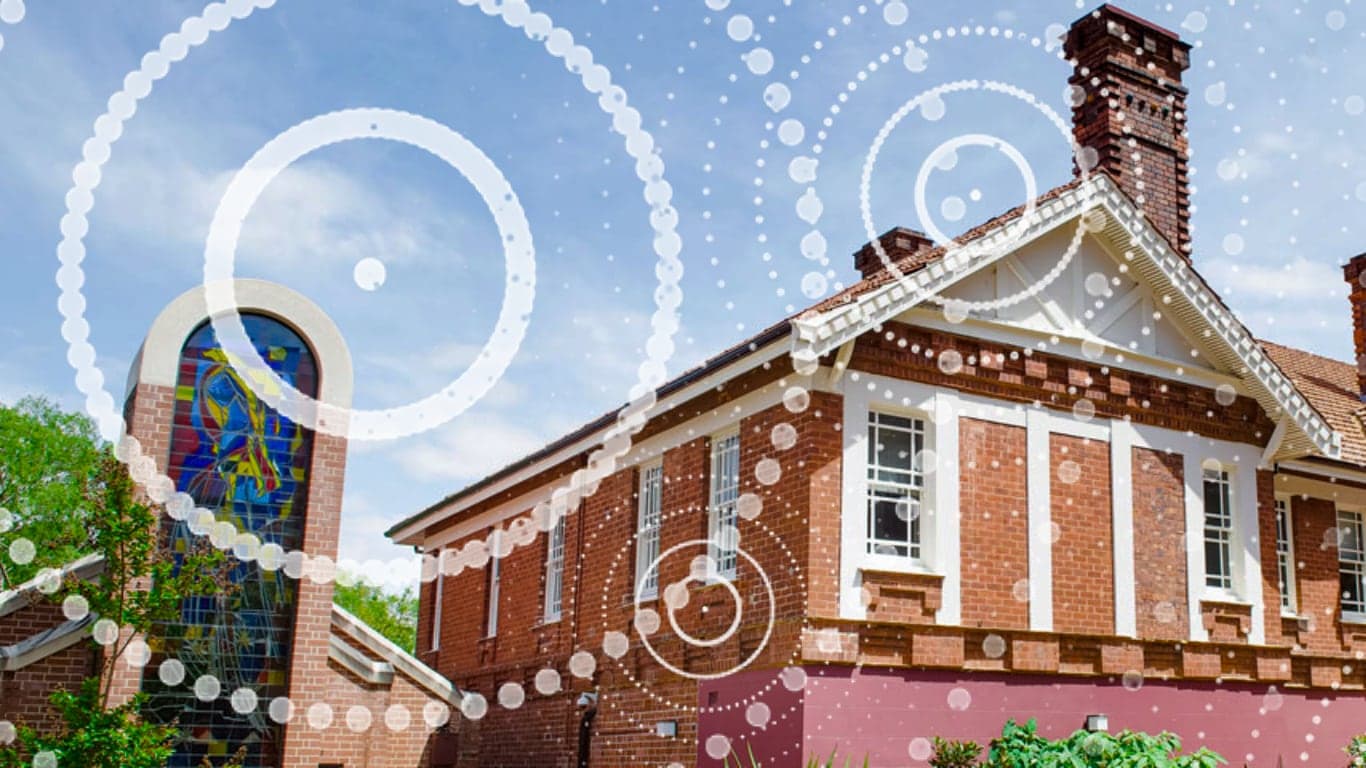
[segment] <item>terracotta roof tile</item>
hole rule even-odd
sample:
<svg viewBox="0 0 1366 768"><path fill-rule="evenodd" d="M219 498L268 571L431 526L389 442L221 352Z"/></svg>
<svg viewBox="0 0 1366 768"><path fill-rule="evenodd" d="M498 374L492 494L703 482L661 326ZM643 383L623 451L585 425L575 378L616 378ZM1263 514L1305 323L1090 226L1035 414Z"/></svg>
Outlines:
<svg viewBox="0 0 1366 768"><path fill-rule="evenodd" d="M1366 411L1360 398L1360 388L1356 367L1352 364L1263 340L1258 341L1274 363L1278 365L1310 403L1323 417L1330 427L1342 435L1342 460L1359 465L1366 465L1366 430L1362 418Z"/></svg>
<svg viewBox="0 0 1366 768"><path fill-rule="evenodd" d="M871 277L860 280L838 293L800 312L797 317L809 317L824 313L848 303L861 296L898 279L890 270L885 270ZM954 245L961 245L977 239L1000 225L1018 217L1025 212L1029 204L1022 204L990 219L963 233L954 239ZM940 246L930 251L914 254L894 263L903 276L914 273L944 256L947 250L946 246ZM1036 198L1033 204L1037 206L1055 198L1081 185L1086 179L1076 178L1069 182L1054 188Z"/></svg>

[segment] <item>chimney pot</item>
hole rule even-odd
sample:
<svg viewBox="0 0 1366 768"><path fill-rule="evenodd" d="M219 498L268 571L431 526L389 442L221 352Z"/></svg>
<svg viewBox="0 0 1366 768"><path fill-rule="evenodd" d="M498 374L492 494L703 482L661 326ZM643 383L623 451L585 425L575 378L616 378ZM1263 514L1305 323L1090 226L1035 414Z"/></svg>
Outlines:
<svg viewBox="0 0 1366 768"><path fill-rule="evenodd" d="M904 273L917 269L929 260L929 256L935 249L935 243L922 232L897 226L877 238L889 260L896 264L898 269ZM889 271L872 243L867 243L854 254L855 266L865 280Z"/></svg>
<svg viewBox="0 0 1366 768"><path fill-rule="evenodd" d="M1348 296L1351 307L1353 323L1353 337L1358 379L1358 397L1366 403L1366 254L1361 254L1351 259L1344 267L1344 276L1349 286Z"/></svg>
<svg viewBox="0 0 1366 768"><path fill-rule="evenodd" d="M1187 90L1182 84L1182 72L1190 67L1189 46L1172 32L1107 3L1073 23L1065 41L1065 52L1075 69L1069 83L1086 91L1088 97L1076 100L1073 108L1074 136L1079 149L1094 151L1099 159L1095 168L1111 177L1142 208L1142 212L1178 253L1188 258L1190 250L1189 142L1182 126ZM1147 168L1148 186L1157 189L1145 206L1137 169ZM1125 110L1136 120L1126 119Z"/></svg>

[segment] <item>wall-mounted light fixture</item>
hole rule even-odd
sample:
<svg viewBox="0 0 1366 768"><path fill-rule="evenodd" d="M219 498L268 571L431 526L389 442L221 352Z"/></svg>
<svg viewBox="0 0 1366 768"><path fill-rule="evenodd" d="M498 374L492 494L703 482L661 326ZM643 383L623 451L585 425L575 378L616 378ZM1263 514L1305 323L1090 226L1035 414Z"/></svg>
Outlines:
<svg viewBox="0 0 1366 768"><path fill-rule="evenodd" d="M1108 716L1104 714L1090 714L1086 716L1085 725L1086 732L1108 732Z"/></svg>
<svg viewBox="0 0 1366 768"><path fill-rule="evenodd" d="M658 721L656 724L656 732L659 737L664 738L672 738L677 736L677 721L669 720L667 721Z"/></svg>

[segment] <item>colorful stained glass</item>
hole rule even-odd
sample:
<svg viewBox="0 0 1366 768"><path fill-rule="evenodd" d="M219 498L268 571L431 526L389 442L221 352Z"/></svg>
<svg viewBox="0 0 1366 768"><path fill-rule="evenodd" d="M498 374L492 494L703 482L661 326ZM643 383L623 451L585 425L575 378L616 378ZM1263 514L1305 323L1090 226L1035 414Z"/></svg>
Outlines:
<svg viewBox="0 0 1366 768"><path fill-rule="evenodd" d="M237 562L228 574L234 587L224 594L186 599L178 620L162 627L152 643L159 653L144 675L143 688L149 695L148 716L160 722L178 721L183 737L167 768L198 768L206 758L216 766L245 747L247 768L263 768L280 765L283 729L266 715L271 698L286 695L298 585L281 571L267 572L255 563ZM199 506L215 511L217 521L231 523L240 534L253 533L262 545L277 544L287 552L302 547L313 434L275 412L245 384L219 347L208 323L193 333L181 352L168 474ZM316 396L318 370L308 345L282 322L260 315L242 314L242 323L262 358L284 380L306 395ZM196 537L188 522L165 519L162 535L173 553L184 553ZM185 681L176 687L162 684L157 674L157 661L169 657L178 658L186 667ZM195 696L194 682L205 675L217 679L222 694L206 703ZM245 713L234 710L230 695L241 687L255 692L258 704Z"/></svg>

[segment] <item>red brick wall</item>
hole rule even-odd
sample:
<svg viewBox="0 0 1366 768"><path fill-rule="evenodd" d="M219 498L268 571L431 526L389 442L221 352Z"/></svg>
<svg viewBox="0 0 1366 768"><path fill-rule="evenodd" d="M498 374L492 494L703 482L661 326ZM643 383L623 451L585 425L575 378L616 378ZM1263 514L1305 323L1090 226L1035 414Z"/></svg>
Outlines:
<svg viewBox="0 0 1366 768"><path fill-rule="evenodd" d="M808 534L802 538L808 542L808 552L805 565L808 585L807 612L812 617L838 617L842 514L842 450L843 432L840 424L843 402L841 396L825 393L812 393L811 409L824 415L823 426L802 430L800 443L792 452L801 451L801 459L807 467L809 497Z"/></svg>
<svg viewBox="0 0 1366 768"><path fill-rule="evenodd" d="M960 504L961 524L962 622L964 626L1024 629L1029 625L1028 598L1028 549L1026 433L1024 428L964 418L960 420Z"/></svg>
<svg viewBox="0 0 1366 768"><path fill-rule="evenodd" d="M1182 455L1134 447L1132 461L1133 483L1133 516L1135 567L1135 597L1138 634L1141 638L1183 641L1189 637L1189 621L1186 578L1184 473Z"/></svg>
<svg viewBox="0 0 1366 768"><path fill-rule="evenodd" d="M320 582L306 577L298 581L297 603L288 693L291 700L304 707L328 699L328 655L332 607L333 585L331 579ZM346 452L346 439L326 434L315 434L312 459L308 474L309 486L303 550L311 558L325 556L335 561L337 556ZM298 718L285 725L283 768L314 768L330 746L325 734L313 730Z"/></svg>
<svg viewBox="0 0 1366 768"><path fill-rule="evenodd" d="M582 710L573 704L579 691L595 690L600 696L593 728L594 764L637 765L639 760L693 764L698 682L663 670L640 643L632 627L638 473L634 467L612 473L567 519L563 617L553 625L541 625L546 537L516 549L503 561L498 638L481 641L487 568L468 569L444 581L441 651L422 657L464 688L478 691L494 703L482 723L483 764L503 766L558 766L575 754ZM740 519L741 545L769 575L777 620L767 644L747 668L777 670L795 659L806 609L806 564L823 577L821 599L837 607L840 428L841 402L837 396L814 394L807 409L795 414L779 404L739 420L741 492L758 497L762 510L755 520ZM736 583L745 611L739 630L727 641L710 649L688 646L672 634L662 599L646 604L665 620L653 644L668 662L695 673L720 672L757 652L768 623L768 594L749 561L742 557ZM711 438L701 435L664 452L661 551L706 536ZM675 613L679 626L696 637L719 636L734 616L734 604L724 587L692 585L688 605ZM706 550L694 545L661 562L660 588L685 579L691 560ZM510 712L496 705L497 687L510 680L522 682L529 698L521 709ZM581 649L593 654L598 664L592 680L575 680L568 668L568 656ZM548 697L534 693L533 676L544 667L558 670L564 691ZM626 633L632 646L619 662L602 653L603 637L609 630ZM827 537L807 548L812 495L819 497ZM766 486L755 477L759 463L770 458L779 462L778 481ZM798 432L795 446L784 449L774 445L773 431L782 425ZM677 721L679 738L661 739L653 733L656 721ZM422 630L430 621L431 586L423 589Z"/></svg>
<svg viewBox="0 0 1366 768"><path fill-rule="evenodd" d="M1284 631L1281 618L1281 599L1276 548L1277 536L1275 514L1274 473L1265 471L1257 471L1258 512L1258 540L1261 560L1260 589L1265 610L1265 644L1270 645L1291 645ZM1294 566L1292 565L1292 579L1294 579ZM1295 558L1292 551L1292 563Z"/></svg>
<svg viewBox="0 0 1366 768"><path fill-rule="evenodd" d="M1050 436L1051 498L1051 517L1056 532L1052 553L1054 627L1056 631L1095 634L1114 634L1113 534L1109 450L1109 444L1076 437L1054 434Z"/></svg>
<svg viewBox="0 0 1366 768"><path fill-rule="evenodd" d="M424 706L439 699L399 671L395 673L392 685L375 685L364 682L336 663L328 661L321 677L315 681L325 693L323 700L332 707L332 722L325 730L315 731L306 721L306 711L303 707L295 711L296 730L306 730L315 735L320 745L311 759L310 768L320 763L340 763L350 768L427 768L435 736L424 718ZM451 721L457 739L477 742L482 732L481 724L463 719L454 711ZM395 730L386 725L385 714L392 705L406 709L410 722L406 728ZM359 706L370 714L370 726L357 730L348 725L348 713ZM361 646L348 640L347 644L371 660L382 660Z"/></svg>
<svg viewBox="0 0 1366 768"><path fill-rule="evenodd" d="M1308 621L1307 631L1300 634L1299 640L1310 651L1333 653L1342 651L1337 624L1340 602L1340 577L1339 554L1336 544L1337 517L1335 505L1329 500L1296 497L1292 500L1295 552L1297 559L1303 565L1298 574L1298 582L1301 613Z"/></svg>
<svg viewBox="0 0 1366 768"><path fill-rule="evenodd" d="M0 672L0 719L44 729L56 722L48 705L49 696L57 690L76 690L84 679L96 673L100 658L97 647L90 643L79 643L15 672ZM34 604L0 618L0 647L11 645L66 621L59 604L37 594Z"/></svg>

